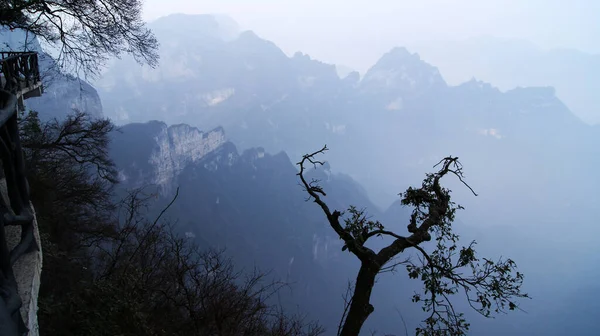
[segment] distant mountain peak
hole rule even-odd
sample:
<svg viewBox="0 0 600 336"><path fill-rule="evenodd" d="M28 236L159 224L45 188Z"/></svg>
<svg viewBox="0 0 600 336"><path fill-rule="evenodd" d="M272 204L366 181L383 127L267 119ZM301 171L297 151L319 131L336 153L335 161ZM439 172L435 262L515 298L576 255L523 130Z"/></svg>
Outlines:
<svg viewBox="0 0 600 336"><path fill-rule="evenodd" d="M477 90L492 91L500 92L498 89L489 83L478 79L474 77L473 77L468 81L463 83L458 86L460 88L465 88Z"/></svg>
<svg viewBox="0 0 600 336"><path fill-rule="evenodd" d="M395 47L383 55L378 61L374 67L393 67L407 65L429 65L422 60L418 53L411 53L407 48L403 47Z"/></svg>
<svg viewBox="0 0 600 336"><path fill-rule="evenodd" d="M258 45L271 46L269 47L275 48L279 50L279 47L274 43L261 37L253 31L251 30L244 30L246 31L242 31L234 42L241 43L252 43Z"/></svg>
<svg viewBox="0 0 600 336"><path fill-rule="evenodd" d="M257 35L254 31L250 30L246 30L242 32L241 31L239 38L240 39L252 39L264 41L264 40Z"/></svg>
<svg viewBox="0 0 600 336"><path fill-rule="evenodd" d="M417 59L421 59L418 53L412 53L405 47L393 47L389 52L384 55L400 57L412 57Z"/></svg>
<svg viewBox="0 0 600 336"><path fill-rule="evenodd" d="M316 78L328 78L334 80L338 80L339 78L337 75L336 66L332 64L325 63L315 59L311 58L310 55L299 52L296 52L291 59L292 63L298 72L303 76L309 81L311 81Z"/></svg>
<svg viewBox="0 0 600 336"><path fill-rule="evenodd" d="M287 55L274 43L268 40L264 39L257 35L254 31L247 30L240 33L237 39L231 42L233 45L241 49L245 52L264 53L273 55L277 55L277 57L283 57L287 58Z"/></svg>
<svg viewBox="0 0 600 336"><path fill-rule="evenodd" d="M412 95L419 95L435 87L446 87L446 84L438 69L422 60L418 54L409 52L405 47L397 47L383 55L375 65L367 71L362 81L363 86L369 91L391 92Z"/></svg>
<svg viewBox="0 0 600 336"><path fill-rule="evenodd" d="M201 36L210 36L225 41L233 40L240 34L241 29L237 22L228 16L224 15L202 14L190 14L176 13L161 17L153 21L149 25L153 31L173 33L183 34L187 36L194 36L197 38Z"/></svg>
<svg viewBox="0 0 600 336"><path fill-rule="evenodd" d="M297 59L304 59L311 60L310 55L304 53L300 51L296 51L293 56L292 58Z"/></svg>

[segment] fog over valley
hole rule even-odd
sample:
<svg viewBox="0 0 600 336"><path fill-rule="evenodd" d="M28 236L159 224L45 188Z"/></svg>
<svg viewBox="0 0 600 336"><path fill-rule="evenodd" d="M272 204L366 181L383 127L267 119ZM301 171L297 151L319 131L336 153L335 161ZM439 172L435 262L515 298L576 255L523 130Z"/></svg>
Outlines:
<svg viewBox="0 0 600 336"><path fill-rule="evenodd" d="M40 334L62 334L58 323L69 323L76 334L87 334L92 325L109 326L115 335L169 335L597 335L600 328L600 247L596 238L600 233L600 180L597 173L600 162L600 40L599 5L593 1L445 1L288 1L146 1L137 13L158 42L155 68L128 54L111 55L95 76L63 71L60 54L50 50L51 43L20 30L1 27L0 41L7 50L33 50L40 55L45 94L26 100L22 134L30 183L45 253L40 296ZM79 289L50 290L65 269L79 269L80 258L89 258ZM73 188L75 195L100 195L107 203L53 193L50 187ZM66 230L62 212L82 223L113 223ZM49 177L71 169L85 184ZM125 313L95 319L85 309ZM88 289L106 299L90 304ZM255 272L265 272L263 281L250 281ZM80 133L97 140L77 140ZM135 323L122 323L130 314Z"/></svg>

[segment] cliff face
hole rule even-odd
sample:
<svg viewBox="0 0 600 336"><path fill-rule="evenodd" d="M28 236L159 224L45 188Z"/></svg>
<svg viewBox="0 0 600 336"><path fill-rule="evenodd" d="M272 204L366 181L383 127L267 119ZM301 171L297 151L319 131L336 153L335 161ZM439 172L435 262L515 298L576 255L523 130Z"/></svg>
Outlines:
<svg viewBox="0 0 600 336"><path fill-rule="evenodd" d="M240 152L227 138L220 127L207 133L186 125L168 126L161 122L126 125L113 134L113 145L111 155L121 172L122 188L153 185L159 189L159 203L164 204L170 201L175 188L179 188L178 198L169 210L168 217L177 221L180 232L203 247L226 248L227 254L233 257L237 266L251 269L255 267L270 271L269 276L292 284L292 292L283 291L278 299L292 311L310 312L310 316L321 320L333 330L342 308L338 298L341 294L340 284L345 284L348 277L352 277L356 261L343 255L339 238L332 233L320 209L311 202L306 202L306 194L298 184L297 169L286 153L270 154L262 148L253 148ZM351 204L359 204L373 210L372 215L378 215L363 189L350 178L331 173L328 169L310 172L310 178L319 179L328 192L328 201L331 207L344 210Z"/></svg>
<svg viewBox="0 0 600 336"><path fill-rule="evenodd" d="M99 96L95 89L85 81L71 76L59 75L53 77L44 79L44 94L40 97L31 98L26 101L26 108L40 112L39 116L43 120L47 120L53 118L62 118L75 110L85 112L94 117L103 117L102 106Z"/></svg>
<svg viewBox="0 0 600 336"><path fill-rule="evenodd" d="M114 158L120 170L120 179L130 185L154 184L161 187L163 191L169 193L172 189L172 184L182 171L189 165L195 163L220 147L226 142L225 134L222 128L217 128L211 131L205 132L185 124L169 126L161 122L156 121L144 124L132 124L122 127L114 136L113 146Z"/></svg>
<svg viewBox="0 0 600 336"><path fill-rule="evenodd" d="M169 186L173 180L179 175L188 164L193 164L218 148L226 141L224 131L220 128L205 133L196 128L183 124L162 128L161 132L155 136L156 146L149 159L149 163L153 168L155 172L155 176L152 182L162 186Z"/></svg>
<svg viewBox="0 0 600 336"><path fill-rule="evenodd" d="M365 186L373 201L383 209L397 199L396 195L411 183L418 183L422 177L441 157L460 154L474 173L485 172L471 178L483 195L493 195L500 189L506 188L506 183L498 184L487 176L500 176L515 189L553 161L562 166L546 176L542 186L561 182L560 189L583 183L582 176L594 176L592 166L576 164L582 157L596 158L598 137L559 100L551 88L513 88L504 92L489 84L474 80L456 86L448 85L435 64L428 64L420 55L403 48L396 48L385 54L361 77L355 73L340 79L333 65L324 64L299 52L289 58L273 44L250 32L222 37L219 23L207 16L176 16L154 25L158 37L164 40L161 51L161 65L156 69L136 66L128 60L114 62L98 84L106 112L117 122L163 120L170 124L182 122L207 129L223 126L229 139L241 150L260 146L272 154L283 150L295 161L306 152L327 144L331 150L328 159L336 171L343 171ZM531 201L533 188L529 188L513 202L518 207ZM490 199L484 206L472 207L482 217L494 209L496 202ZM505 162L520 162L524 162L524 169L508 169ZM563 171L568 172L570 181L563 184ZM515 220L509 217L498 220L502 222ZM172 22L185 20L181 26Z"/></svg>
<svg viewBox="0 0 600 336"><path fill-rule="evenodd" d="M339 242L313 204L304 202L305 195L298 186L293 164L301 155L327 144L332 149L327 156L334 169L343 171L362 183L382 207L406 187L417 184L441 157L459 155L468 172L468 181L481 196L475 198L461 185L450 185L460 203L469 209L461 215L465 222L489 236L485 246L492 251L505 252L507 240L511 242L511 257L524 261L524 272L532 275L530 283L541 283L558 268L575 267L569 274L587 274L595 246L591 239L596 232L599 179L595 177L600 155L600 129L583 124L556 96L553 88L509 88L505 91L474 79L457 86L447 85L437 68L402 47L385 54L362 78L355 72L340 80L334 66L323 64L301 53L288 57L271 43L250 32L223 35L216 21L208 17L176 16L153 27L162 43L160 68L139 67L126 59L111 66L99 86L108 114L121 122L161 119L173 124L183 122L215 130L204 132L186 125L170 126L160 122L124 125L122 135L115 134L113 153L125 186L158 185L167 195L180 186L180 196L173 208L186 234L204 245L225 246L241 263L259 260L269 269L277 269L277 274L298 281L302 299L316 298L306 306L322 309L314 314L326 320L337 320L340 289L327 285L345 283L347 255L340 252ZM347 180L321 175L332 208L343 209L351 203L377 211L361 190ZM539 298L571 291L581 283L555 276L558 280L531 294ZM407 213L397 203L384 214L384 223L398 223L404 231ZM539 255L554 255L552 267L539 266ZM555 330L542 322L541 315L527 322ZM555 249L566 241L577 250ZM218 126L223 126L233 142L229 143ZM512 333L500 328L490 328L501 334ZM388 283L395 294L400 285ZM290 155L268 155L284 150ZM568 317L575 322L580 311ZM378 306L378 311L396 311ZM394 312L387 320L398 319ZM385 301L385 294L375 299Z"/></svg>

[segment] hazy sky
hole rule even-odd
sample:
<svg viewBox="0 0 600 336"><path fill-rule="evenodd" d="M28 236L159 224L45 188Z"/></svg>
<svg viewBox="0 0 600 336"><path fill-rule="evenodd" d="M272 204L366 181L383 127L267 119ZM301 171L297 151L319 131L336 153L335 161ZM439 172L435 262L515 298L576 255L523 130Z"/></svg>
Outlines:
<svg viewBox="0 0 600 336"><path fill-rule="evenodd" d="M361 68L367 67L393 46L431 39L460 39L483 35L526 39L544 47L569 47L600 54L600 1L596 0L413 0L255 0L146 0L145 17L150 20L172 13L215 13L228 14L244 28L253 30L261 36L274 42L289 54L299 50L321 60Z"/></svg>

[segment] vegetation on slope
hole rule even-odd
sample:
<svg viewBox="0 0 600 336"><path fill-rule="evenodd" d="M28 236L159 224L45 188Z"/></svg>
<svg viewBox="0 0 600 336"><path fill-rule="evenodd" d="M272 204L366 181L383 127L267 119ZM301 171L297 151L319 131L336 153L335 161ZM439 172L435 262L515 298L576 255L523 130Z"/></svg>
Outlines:
<svg viewBox="0 0 600 336"><path fill-rule="evenodd" d="M264 273L257 270L247 273L238 272L222 251L201 250L189 240L176 234L172 224L160 218L150 219L144 215L156 196L139 189L132 190L121 201L113 202L114 188L117 183L115 167L107 154L108 134L114 128L108 119L95 120L78 111L62 121L54 120L42 124L34 112L28 112L20 121L22 140L26 158L32 198L37 213L44 254L44 263L38 313L41 335L314 335L323 332L317 324L304 322L303 316L287 316L280 308L266 304L266 300L285 284L277 282L268 282Z"/></svg>

